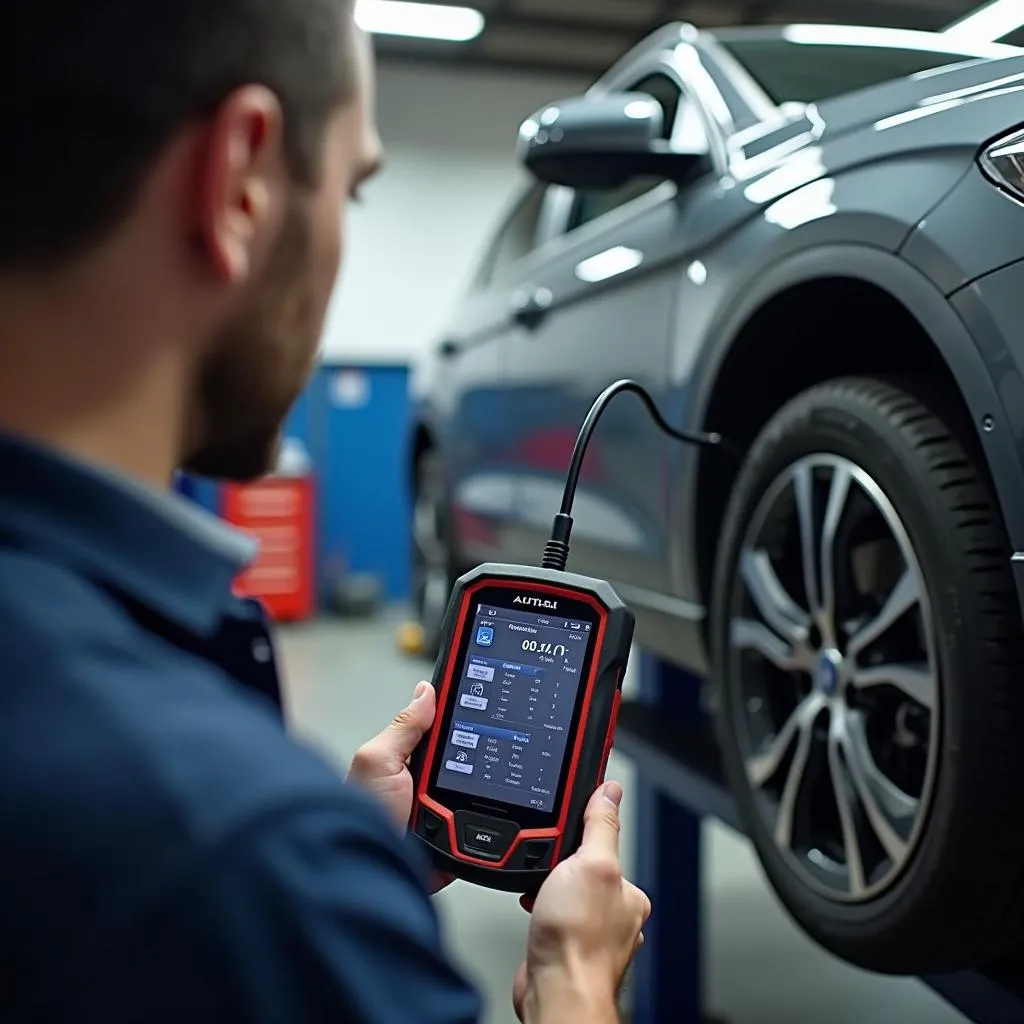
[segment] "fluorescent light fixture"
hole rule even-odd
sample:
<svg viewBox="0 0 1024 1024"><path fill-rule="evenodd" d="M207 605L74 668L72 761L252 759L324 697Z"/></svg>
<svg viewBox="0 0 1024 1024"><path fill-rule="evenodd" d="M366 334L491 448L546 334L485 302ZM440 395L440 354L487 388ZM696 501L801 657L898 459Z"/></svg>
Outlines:
<svg viewBox="0 0 1024 1024"><path fill-rule="evenodd" d="M368 33L455 42L466 42L478 37L485 27L484 15L473 8L413 2L409 0L357 0L355 15L358 25Z"/></svg>
<svg viewBox="0 0 1024 1024"><path fill-rule="evenodd" d="M799 24L786 27L782 36L789 42L808 45L828 45L911 50L966 57L991 58L1022 55L1022 48L993 42L990 37L985 39L954 36L950 30L940 33L922 31L821 24ZM1023 0L1013 0L1018 5Z"/></svg>
<svg viewBox="0 0 1024 1024"><path fill-rule="evenodd" d="M959 41L978 43L997 40L1024 26L1024 4L1019 0L994 0L955 22L944 30L943 34Z"/></svg>
<svg viewBox="0 0 1024 1024"><path fill-rule="evenodd" d="M580 280L587 283L598 283L626 273L639 267L644 259L643 253L635 249L623 246L615 246L583 261L576 266L575 273Z"/></svg>

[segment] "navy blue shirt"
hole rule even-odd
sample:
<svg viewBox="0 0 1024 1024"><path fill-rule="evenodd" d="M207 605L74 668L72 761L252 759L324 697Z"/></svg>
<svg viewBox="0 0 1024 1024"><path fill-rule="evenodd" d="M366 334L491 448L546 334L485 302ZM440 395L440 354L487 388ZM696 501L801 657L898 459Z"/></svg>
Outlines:
<svg viewBox="0 0 1024 1024"><path fill-rule="evenodd" d="M478 997L446 959L426 884L425 867L376 804L285 734L269 635L256 605L232 597L231 583L250 554L246 542L197 507L0 436L0 950L0 1021L129 1024L264 1022L268 1024L473 1024L481 1014Z"/></svg>

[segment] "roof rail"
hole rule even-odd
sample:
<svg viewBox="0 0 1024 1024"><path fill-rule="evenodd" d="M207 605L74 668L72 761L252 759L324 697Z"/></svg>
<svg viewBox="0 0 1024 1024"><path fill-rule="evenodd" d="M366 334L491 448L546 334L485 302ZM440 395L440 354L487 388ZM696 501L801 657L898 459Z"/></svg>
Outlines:
<svg viewBox="0 0 1024 1024"><path fill-rule="evenodd" d="M638 56L655 51L671 49L681 43L694 42L701 32L690 22L673 21L662 26L646 37L607 70L601 78L613 77L624 67L634 62Z"/></svg>

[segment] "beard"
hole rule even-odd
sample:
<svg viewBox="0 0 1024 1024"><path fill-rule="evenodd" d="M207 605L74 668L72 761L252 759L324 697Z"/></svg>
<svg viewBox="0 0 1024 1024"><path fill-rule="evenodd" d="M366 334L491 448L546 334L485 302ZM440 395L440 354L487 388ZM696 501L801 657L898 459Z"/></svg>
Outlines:
<svg viewBox="0 0 1024 1024"><path fill-rule="evenodd" d="M282 440L284 422L308 380L314 366L322 325L315 311L310 225L305 211L297 200L288 211L277 243L259 280L253 283L245 310L221 331L198 372L194 422L199 426L198 436L182 466L189 473L214 479L244 483L260 478L274 469Z"/></svg>

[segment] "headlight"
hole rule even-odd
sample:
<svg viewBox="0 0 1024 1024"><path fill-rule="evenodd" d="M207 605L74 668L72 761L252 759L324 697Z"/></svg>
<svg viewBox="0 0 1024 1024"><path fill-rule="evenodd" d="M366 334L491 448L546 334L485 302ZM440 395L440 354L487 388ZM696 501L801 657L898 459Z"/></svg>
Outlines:
<svg viewBox="0 0 1024 1024"><path fill-rule="evenodd" d="M1019 201L1024 201L1024 131L1019 130L991 144L982 153L980 159L981 168L993 183Z"/></svg>

